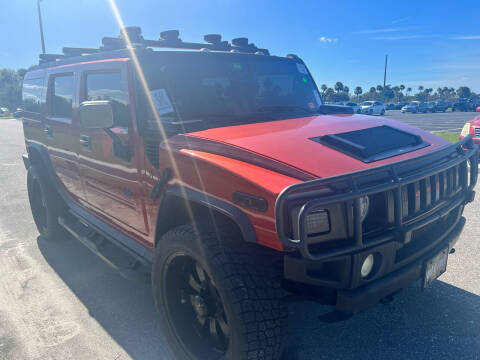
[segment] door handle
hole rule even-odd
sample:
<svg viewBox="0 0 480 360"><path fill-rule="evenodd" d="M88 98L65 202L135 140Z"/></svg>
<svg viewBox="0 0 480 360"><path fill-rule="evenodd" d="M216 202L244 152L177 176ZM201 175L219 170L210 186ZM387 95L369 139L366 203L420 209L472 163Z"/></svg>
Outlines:
<svg viewBox="0 0 480 360"><path fill-rule="evenodd" d="M86 135L80 135L80 143L82 147L90 149L91 147L91 140L90 136Z"/></svg>

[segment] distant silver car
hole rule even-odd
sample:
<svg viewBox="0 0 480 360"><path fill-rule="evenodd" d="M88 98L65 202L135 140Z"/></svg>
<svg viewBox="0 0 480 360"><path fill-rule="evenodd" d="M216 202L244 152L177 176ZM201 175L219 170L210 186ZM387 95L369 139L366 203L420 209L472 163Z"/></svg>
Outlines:
<svg viewBox="0 0 480 360"><path fill-rule="evenodd" d="M354 102L344 101L343 101L335 103L338 105L348 106L352 108L355 114L356 113L361 113L361 110L360 105Z"/></svg>
<svg viewBox="0 0 480 360"><path fill-rule="evenodd" d="M361 112L362 114L375 115L384 115L385 113L385 105L382 103L378 101L366 101L360 104Z"/></svg>
<svg viewBox="0 0 480 360"><path fill-rule="evenodd" d="M404 113L409 112L414 113L418 113L419 111L419 103L417 102L411 102L402 107L401 112Z"/></svg>

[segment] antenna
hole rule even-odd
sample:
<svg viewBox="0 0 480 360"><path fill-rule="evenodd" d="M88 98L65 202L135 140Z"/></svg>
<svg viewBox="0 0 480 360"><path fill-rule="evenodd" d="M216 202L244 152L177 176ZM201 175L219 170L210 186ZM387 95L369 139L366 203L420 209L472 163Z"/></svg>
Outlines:
<svg viewBox="0 0 480 360"><path fill-rule="evenodd" d="M42 53L44 54L46 53L45 46L44 36L43 29L42 18L41 13L40 2L43 0L37 0L37 6L39 21L40 32L42 49Z"/></svg>

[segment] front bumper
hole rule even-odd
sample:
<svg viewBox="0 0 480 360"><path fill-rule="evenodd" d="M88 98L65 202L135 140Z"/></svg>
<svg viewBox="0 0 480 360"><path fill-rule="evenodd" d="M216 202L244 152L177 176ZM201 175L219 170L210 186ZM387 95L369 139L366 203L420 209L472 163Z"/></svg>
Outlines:
<svg viewBox="0 0 480 360"><path fill-rule="evenodd" d="M375 303L382 298L409 285L421 276L425 259L432 257L441 249L453 246L465 223L462 213L465 205L473 200L478 171L477 147L469 135L457 143L423 156L355 173L324 179L315 180L290 186L278 196L276 206L276 224L279 238L289 252L284 258L284 277L289 280L335 291L337 308L347 312L357 312ZM332 224L332 229L346 227L344 232L331 232L330 240L310 237L306 233L306 219L310 213L337 203L343 203L345 219ZM360 215L360 197L367 195L371 197L382 193L385 197L388 222L373 233L366 233ZM369 254L373 255L377 264L372 274L363 279L360 273L361 265ZM300 211L292 214L291 209L300 207ZM292 232L292 222L297 230ZM338 238L337 233L347 237Z"/></svg>
<svg viewBox="0 0 480 360"><path fill-rule="evenodd" d="M448 246L449 252L457 241L465 224L465 218L460 215L460 208L454 223L449 227L449 231L445 233L423 250L417 253L413 260L389 273L389 268L395 268L395 244L369 249L365 252L354 254L323 262L313 262L290 255L284 256L284 275L287 280L317 286L322 289L335 290L335 297L334 301L336 309L343 312L353 314L364 310L376 304L382 299L407 287L423 277L426 262ZM370 253L380 254L383 262L373 278L363 281L359 275L361 262L359 260L363 259ZM387 275L382 276L383 272Z"/></svg>
<svg viewBox="0 0 480 360"><path fill-rule="evenodd" d="M356 289L338 291L337 298L336 309L348 313L357 313L374 305L380 300L409 286L416 281L423 277L426 262L442 251L444 249L448 247L448 252L452 249L464 227L465 222L465 218L461 217L456 225L448 235L435 247L430 251L409 265L367 285Z"/></svg>

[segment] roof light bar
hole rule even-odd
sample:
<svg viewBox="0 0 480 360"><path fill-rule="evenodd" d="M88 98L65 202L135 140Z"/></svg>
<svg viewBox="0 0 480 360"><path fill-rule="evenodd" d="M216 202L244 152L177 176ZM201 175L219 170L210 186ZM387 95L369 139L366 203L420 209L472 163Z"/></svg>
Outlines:
<svg viewBox="0 0 480 360"><path fill-rule="evenodd" d="M222 36L219 34L208 34L204 35L204 39L205 43L200 43L186 42L182 41L178 30L169 30L161 32L159 40L152 40L144 39L142 35L142 30L140 27L133 26L122 28L118 37L103 37L101 48L79 48L67 47L63 48L63 54L44 54L40 55L40 62L56 61L63 58L93 54L103 51L108 51L124 49L128 46L135 48L166 48L189 49L208 51L220 51L241 52L255 54L270 55L268 50L259 48L252 43L249 43L247 37L241 37L233 39L231 44L227 41L222 41Z"/></svg>

